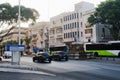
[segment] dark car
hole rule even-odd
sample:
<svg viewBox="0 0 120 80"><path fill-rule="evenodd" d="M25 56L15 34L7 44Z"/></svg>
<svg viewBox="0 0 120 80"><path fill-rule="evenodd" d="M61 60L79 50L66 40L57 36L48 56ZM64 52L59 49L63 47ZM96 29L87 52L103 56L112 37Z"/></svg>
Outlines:
<svg viewBox="0 0 120 80"><path fill-rule="evenodd" d="M2 57L0 55L0 61L2 61Z"/></svg>
<svg viewBox="0 0 120 80"><path fill-rule="evenodd" d="M48 61L50 64L52 59L50 54L46 52L40 52L36 54L33 58L33 62L38 61L39 62L43 62Z"/></svg>
<svg viewBox="0 0 120 80"><path fill-rule="evenodd" d="M59 61L63 60L68 61L68 56L67 52L61 51L56 51L55 54L52 54L52 59L55 60L59 60Z"/></svg>

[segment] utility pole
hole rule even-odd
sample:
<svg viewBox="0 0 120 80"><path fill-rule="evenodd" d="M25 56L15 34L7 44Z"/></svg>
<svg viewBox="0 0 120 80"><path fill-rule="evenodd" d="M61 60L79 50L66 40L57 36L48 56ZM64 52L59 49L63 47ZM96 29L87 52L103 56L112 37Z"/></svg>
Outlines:
<svg viewBox="0 0 120 80"><path fill-rule="evenodd" d="M18 35L19 41L19 45L21 45L21 33L20 29L21 17L21 8L20 10L21 3L20 5L21 0L19 0L19 5L18 16L18 20L19 28L18 33L19 31ZM19 53L19 60L18 64L20 64L20 59L21 53L19 51L18 55Z"/></svg>
<svg viewBox="0 0 120 80"><path fill-rule="evenodd" d="M19 36L18 34L19 40L19 46L21 43L20 39L21 41L21 36L20 33L21 35L20 26L21 21L20 18L21 20L21 16L20 5L21 5L20 2L22 0L19 0L19 7L18 14L18 18L19 30Z"/></svg>
<svg viewBox="0 0 120 80"><path fill-rule="evenodd" d="M46 30L45 37L46 35L45 46L46 52L49 52L49 30L47 28Z"/></svg>

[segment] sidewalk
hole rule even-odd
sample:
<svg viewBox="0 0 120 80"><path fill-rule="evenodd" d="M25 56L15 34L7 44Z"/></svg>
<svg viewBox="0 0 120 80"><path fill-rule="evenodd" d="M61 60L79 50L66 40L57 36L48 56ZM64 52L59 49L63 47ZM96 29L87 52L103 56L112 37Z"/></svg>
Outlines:
<svg viewBox="0 0 120 80"><path fill-rule="evenodd" d="M7 61L3 62L0 62L0 68L9 68L16 69L29 70L36 71L40 71L42 70L38 67L35 67L22 64L18 65L20 64L12 64L11 62Z"/></svg>
<svg viewBox="0 0 120 80"><path fill-rule="evenodd" d="M108 63L120 64L120 58L112 58L104 57L102 58L100 57L95 59L98 61Z"/></svg>

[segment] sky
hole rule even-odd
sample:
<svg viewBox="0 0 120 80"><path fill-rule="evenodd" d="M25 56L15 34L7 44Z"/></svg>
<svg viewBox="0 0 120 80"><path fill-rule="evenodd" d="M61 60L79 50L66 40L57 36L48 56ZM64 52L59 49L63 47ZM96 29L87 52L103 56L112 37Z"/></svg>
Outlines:
<svg viewBox="0 0 120 80"><path fill-rule="evenodd" d="M94 4L96 6L99 4L101 4L99 3L106 0L20 0L21 1L21 5L23 5L23 6L35 9L39 12L40 16L39 20L37 21L49 21L50 18L54 16L59 15L61 13L65 12L74 11L74 6L75 4L80 2L83 1L89 2ZM20 1L18 0L0 0L0 4L3 3L7 2L11 4L12 6L20 4L18 2Z"/></svg>

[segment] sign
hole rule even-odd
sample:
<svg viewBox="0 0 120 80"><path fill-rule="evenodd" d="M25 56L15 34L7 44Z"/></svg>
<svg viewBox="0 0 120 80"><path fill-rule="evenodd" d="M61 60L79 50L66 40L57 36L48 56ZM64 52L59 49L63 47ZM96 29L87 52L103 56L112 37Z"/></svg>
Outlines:
<svg viewBox="0 0 120 80"><path fill-rule="evenodd" d="M25 51L25 46L23 45L19 45L9 44L7 45L6 46L6 51L10 51L14 52Z"/></svg>

